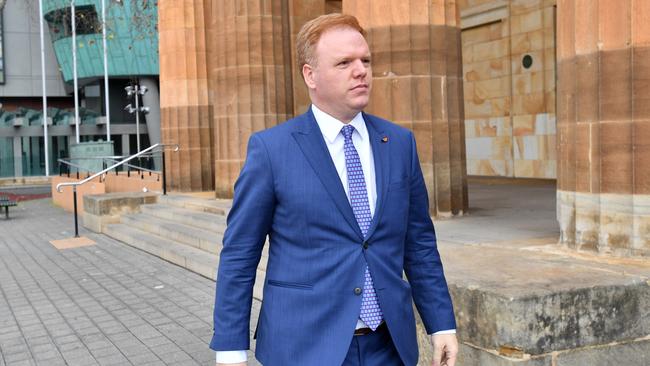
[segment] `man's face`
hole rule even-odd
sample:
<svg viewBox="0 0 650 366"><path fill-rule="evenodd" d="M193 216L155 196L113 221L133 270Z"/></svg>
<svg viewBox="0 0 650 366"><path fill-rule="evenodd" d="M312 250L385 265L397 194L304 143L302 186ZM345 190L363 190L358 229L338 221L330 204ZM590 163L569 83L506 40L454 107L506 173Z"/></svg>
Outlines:
<svg viewBox="0 0 650 366"><path fill-rule="evenodd" d="M355 115L368 105L372 79L369 47L363 36L357 31L348 27L340 27L329 30L322 34L316 45L314 58L316 65L305 65L302 70L304 78L309 89L312 102L320 109L345 123L349 122Z"/></svg>

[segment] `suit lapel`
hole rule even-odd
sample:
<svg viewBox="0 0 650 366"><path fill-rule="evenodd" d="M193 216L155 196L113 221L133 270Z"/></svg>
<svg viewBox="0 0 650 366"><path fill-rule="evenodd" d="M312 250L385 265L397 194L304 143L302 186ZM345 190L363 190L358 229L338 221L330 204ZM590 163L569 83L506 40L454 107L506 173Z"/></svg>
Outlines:
<svg viewBox="0 0 650 366"><path fill-rule="evenodd" d="M390 167L389 164L389 153L390 143L387 136L382 129L381 131L376 124L372 122L369 116L364 113L362 114L368 130L375 168L377 199L374 216L370 227L367 234L367 238L371 237L376 229L382 215L387 192Z"/></svg>
<svg viewBox="0 0 650 366"><path fill-rule="evenodd" d="M317 123L310 108L307 113L301 116L303 120L298 131L291 133L311 166L338 208L350 225L360 238L363 238L360 229L348 200L343 186L337 172Z"/></svg>

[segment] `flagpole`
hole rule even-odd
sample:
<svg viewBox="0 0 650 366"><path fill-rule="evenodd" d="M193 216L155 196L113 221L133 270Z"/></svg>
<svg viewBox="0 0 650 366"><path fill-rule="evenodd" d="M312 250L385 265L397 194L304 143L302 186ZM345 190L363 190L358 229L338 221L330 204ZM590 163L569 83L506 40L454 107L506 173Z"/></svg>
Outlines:
<svg viewBox="0 0 650 366"><path fill-rule="evenodd" d="M75 4L75 0L71 0L71 13L72 35L73 71L74 97L75 118L76 142L78 145L80 142L80 126L81 122L79 119L79 111L78 88L77 72L76 41L76 25Z"/></svg>
<svg viewBox="0 0 650 366"><path fill-rule="evenodd" d="M44 30L43 20L44 16L43 11L43 0L39 0L39 14L40 36L41 65L42 81L42 103L43 107L42 116L44 139L45 161L45 173L46 177L49 176L49 143L48 128L47 105L46 85L45 62Z"/></svg>
<svg viewBox="0 0 650 366"><path fill-rule="evenodd" d="M104 71L104 90L105 98L106 120L106 135L107 141L111 141L110 128L110 119L109 96L109 87L107 55L108 51L107 47L106 28L106 17L105 0L102 0L102 31L103 49Z"/></svg>

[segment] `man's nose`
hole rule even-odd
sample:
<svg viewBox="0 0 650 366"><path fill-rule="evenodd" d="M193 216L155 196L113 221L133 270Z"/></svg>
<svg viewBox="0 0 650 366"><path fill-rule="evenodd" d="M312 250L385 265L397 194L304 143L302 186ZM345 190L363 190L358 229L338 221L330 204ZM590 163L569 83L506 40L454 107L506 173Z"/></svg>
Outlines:
<svg viewBox="0 0 650 366"><path fill-rule="evenodd" d="M356 60L354 61L353 76L356 77L365 77L368 71L368 66L361 60Z"/></svg>

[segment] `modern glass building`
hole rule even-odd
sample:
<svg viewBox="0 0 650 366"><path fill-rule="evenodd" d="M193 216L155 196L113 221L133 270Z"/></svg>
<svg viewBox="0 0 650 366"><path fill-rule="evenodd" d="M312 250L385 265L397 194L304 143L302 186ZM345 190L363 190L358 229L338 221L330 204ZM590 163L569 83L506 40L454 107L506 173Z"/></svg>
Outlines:
<svg viewBox="0 0 650 366"><path fill-rule="evenodd" d="M110 137L115 155L128 155L137 152L136 129L140 131L141 150L160 140L158 77L159 69L157 19L157 2L145 0L106 0L107 57L109 84ZM45 162L42 103L41 67L38 0L6 0L0 19L0 112L0 177L45 176ZM50 174L58 174L57 158L69 158L71 145L76 143L73 90L72 13L69 0L43 0L43 11L47 29L45 37L49 160ZM79 91L80 142L107 141L107 112L105 102L101 0L75 0L77 71ZM129 104L135 105L133 96L127 97L124 87L136 84L147 86L148 92L140 97L139 105L149 107L148 115L140 114L140 125L136 128L136 117L124 108Z"/></svg>

